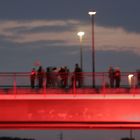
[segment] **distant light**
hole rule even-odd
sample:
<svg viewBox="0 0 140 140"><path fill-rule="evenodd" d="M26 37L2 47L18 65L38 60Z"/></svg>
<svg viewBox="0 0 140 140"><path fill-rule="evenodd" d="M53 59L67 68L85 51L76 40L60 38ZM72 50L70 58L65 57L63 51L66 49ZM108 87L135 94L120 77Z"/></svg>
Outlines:
<svg viewBox="0 0 140 140"><path fill-rule="evenodd" d="M134 75L133 74L129 74L128 77L128 82L130 87L132 87L134 83Z"/></svg>
<svg viewBox="0 0 140 140"><path fill-rule="evenodd" d="M90 15L91 16L96 14L96 11L91 11L87 13Z"/></svg>
<svg viewBox="0 0 140 140"><path fill-rule="evenodd" d="M80 32L77 33L78 36L83 37L81 36L85 35L85 33L80 31Z"/></svg>
<svg viewBox="0 0 140 140"><path fill-rule="evenodd" d="M128 77L130 80L134 75L133 74L129 74Z"/></svg>
<svg viewBox="0 0 140 140"><path fill-rule="evenodd" d="M76 34L79 36L80 40L81 43L83 38L83 37L85 34L85 33L81 31Z"/></svg>

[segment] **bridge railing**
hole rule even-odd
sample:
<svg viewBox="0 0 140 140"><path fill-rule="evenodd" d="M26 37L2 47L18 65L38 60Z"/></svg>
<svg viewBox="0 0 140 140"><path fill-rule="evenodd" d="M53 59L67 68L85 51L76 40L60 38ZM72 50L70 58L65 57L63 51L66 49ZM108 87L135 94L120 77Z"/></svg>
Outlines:
<svg viewBox="0 0 140 140"><path fill-rule="evenodd" d="M1 72L0 75L0 90L8 91L12 90L15 94L22 93L21 90L22 89L27 92L28 89L33 90L39 92L39 89L45 91L45 94L48 89L57 89L55 90L64 89L68 89L66 90L71 92L69 93L77 93L77 90L84 89L94 89L97 93L100 90L113 89L111 90L118 89L118 88L115 87L115 80L114 83L114 88L111 88L110 83L109 74L106 72L98 72L94 73L94 74L89 72L77 73L44 73L40 79L38 75L36 74L34 78L33 76L32 78L31 73L27 72L27 73L22 72L4 73ZM138 73L136 72L122 72L121 75L121 77L119 89L125 89L125 90L129 89L135 89L139 87L139 82ZM93 78L95 81L95 88L93 88ZM42 81L41 85L43 86L39 87L39 82ZM31 82L31 80L34 84L34 87L32 87Z"/></svg>

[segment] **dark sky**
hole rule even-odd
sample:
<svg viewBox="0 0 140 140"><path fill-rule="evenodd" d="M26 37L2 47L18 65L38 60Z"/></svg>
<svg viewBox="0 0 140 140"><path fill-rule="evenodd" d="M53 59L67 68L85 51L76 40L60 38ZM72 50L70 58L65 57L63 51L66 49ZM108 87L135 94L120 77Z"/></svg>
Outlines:
<svg viewBox="0 0 140 140"><path fill-rule="evenodd" d="M90 0L86 1L76 0L58 0L60 1L52 0L32 0L28 1L26 0L22 1L16 0L1 0L0 3L0 62L1 66L0 71L30 71L36 61L40 61L44 68L48 66L56 66L58 67L67 65L72 71L75 63L79 63L79 57L80 53L79 49L80 45L79 39L76 33L81 30L85 32L83 40L84 71L91 71L91 25L91 21L89 16L87 12L94 9L98 12L95 17L95 31L96 71L106 71L111 64L115 67L119 67L123 71L134 71L140 68L139 60L140 58L140 33L139 35L140 30L139 26L140 24L140 20L139 16L140 10L139 6L140 2L137 0L134 1L130 0L105 0Z"/></svg>
<svg viewBox="0 0 140 140"><path fill-rule="evenodd" d="M72 71L75 63L79 63L79 51L80 43L76 33L81 30L85 32L85 36L83 40L84 71L91 71L91 25L90 18L87 12L94 9L98 12L95 17L95 39L96 61L96 71L107 71L109 66L119 67L123 71L134 71L140 68L140 7L140 0L0 0L0 71L26 71L30 71L37 60L42 64L44 68L48 66L56 66L58 67L67 65ZM130 135L128 130L103 131L99 130L97 131L64 131L64 139L69 140L119 140L121 137ZM57 140L60 131L24 131L10 131L0 131L0 135L15 136L37 137L37 140L47 140L46 137L50 140ZM138 129L135 133L136 140L139 140L139 132Z"/></svg>

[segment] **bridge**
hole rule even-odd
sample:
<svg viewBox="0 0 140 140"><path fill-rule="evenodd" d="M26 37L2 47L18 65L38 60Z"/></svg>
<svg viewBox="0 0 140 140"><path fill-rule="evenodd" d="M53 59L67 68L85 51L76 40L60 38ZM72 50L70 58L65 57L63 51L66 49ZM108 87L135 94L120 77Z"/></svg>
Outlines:
<svg viewBox="0 0 140 140"><path fill-rule="evenodd" d="M52 87L46 87L46 81L44 76L44 81L43 88L39 89L36 84L34 90L30 86L30 73L0 73L0 129L105 129L124 129L128 128L135 129L140 129L140 89L138 83L137 77L137 73L122 73L121 84L119 88L110 88L108 75L107 73L97 73L94 75L96 80L96 87L92 88L92 73L83 73L83 83L81 87L77 87L76 83L73 79L74 84L71 84L71 78L72 74L69 74L68 79L68 85L64 88L59 85ZM130 74L133 75L132 79L128 78Z"/></svg>

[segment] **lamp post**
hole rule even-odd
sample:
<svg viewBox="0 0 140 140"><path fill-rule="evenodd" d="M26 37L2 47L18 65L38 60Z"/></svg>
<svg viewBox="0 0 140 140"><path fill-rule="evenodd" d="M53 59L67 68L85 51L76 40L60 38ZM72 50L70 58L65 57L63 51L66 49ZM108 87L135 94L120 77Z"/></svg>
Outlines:
<svg viewBox="0 0 140 140"><path fill-rule="evenodd" d="M95 53L94 40L94 16L96 15L96 11L91 11L87 13L89 14L91 18L92 32L92 68L93 78L92 76L93 80L92 78L93 82L92 85L93 83L93 88L95 88Z"/></svg>
<svg viewBox="0 0 140 140"><path fill-rule="evenodd" d="M133 132L131 128L130 133L130 140L133 140Z"/></svg>
<svg viewBox="0 0 140 140"><path fill-rule="evenodd" d="M81 69L83 72L83 53L82 49L83 51L82 47L82 43L83 37L85 34L85 33L81 31L76 34L79 36L80 42L81 43L80 46L80 63Z"/></svg>

